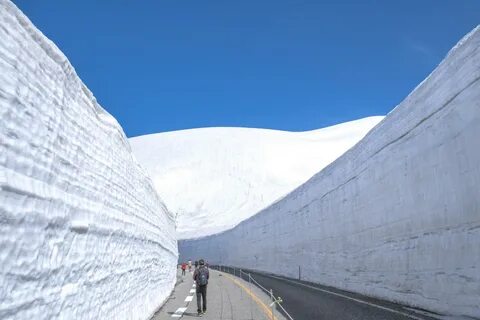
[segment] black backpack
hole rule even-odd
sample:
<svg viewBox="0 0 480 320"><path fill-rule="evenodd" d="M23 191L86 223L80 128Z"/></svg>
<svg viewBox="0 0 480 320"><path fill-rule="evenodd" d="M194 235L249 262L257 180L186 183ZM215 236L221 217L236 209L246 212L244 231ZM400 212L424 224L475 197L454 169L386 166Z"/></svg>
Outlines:
<svg viewBox="0 0 480 320"><path fill-rule="evenodd" d="M204 267L202 267L198 269L197 281L197 285L202 286L209 284L208 283L208 276L207 278L208 269Z"/></svg>

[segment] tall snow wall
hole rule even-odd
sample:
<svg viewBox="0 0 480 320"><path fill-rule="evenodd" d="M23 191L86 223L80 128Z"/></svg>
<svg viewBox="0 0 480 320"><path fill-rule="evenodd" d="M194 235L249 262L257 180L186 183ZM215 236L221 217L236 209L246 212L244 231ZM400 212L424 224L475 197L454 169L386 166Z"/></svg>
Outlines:
<svg viewBox="0 0 480 320"><path fill-rule="evenodd" d="M296 278L300 266L303 279L450 315L480 317L480 53L480 29L477 28L460 42L430 76L361 141L333 163L284 198L229 231L201 239L179 242L180 260L203 257L211 262L265 271Z"/></svg>
<svg viewBox="0 0 480 320"><path fill-rule="evenodd" d="M67 59L52 42L45 38L10 1L0 0L0 319L147 319L164 301L174 286L177 255L174 220L157 195L149 178L134 159L124 133L116 120L99 106L91 93L77 76Z"/></svg>

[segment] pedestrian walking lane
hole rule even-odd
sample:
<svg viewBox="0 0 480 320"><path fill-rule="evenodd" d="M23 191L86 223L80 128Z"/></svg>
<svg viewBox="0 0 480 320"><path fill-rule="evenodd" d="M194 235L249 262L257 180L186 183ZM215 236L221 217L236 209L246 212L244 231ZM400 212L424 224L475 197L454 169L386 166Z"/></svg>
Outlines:
<svg viewBox="0 0 480 320"><path fill-rule="evenodd" d="M286 320L277 310L273 310L273 315L269 296L254 285L230 274L210 269L210 277L207 289L207 312L201 316L202 319L211 320ZM201 318L197 314L197 300L193 278L193 272L187 272L185 276L181 276L181 270L178 270L178 281L173 293L162 308L155 314L152 320L159 320L184 319Z"/></svg>

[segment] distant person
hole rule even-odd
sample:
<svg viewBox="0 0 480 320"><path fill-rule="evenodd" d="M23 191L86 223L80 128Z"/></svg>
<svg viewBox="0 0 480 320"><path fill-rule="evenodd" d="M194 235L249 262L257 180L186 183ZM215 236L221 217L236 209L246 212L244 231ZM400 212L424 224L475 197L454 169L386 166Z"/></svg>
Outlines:
<svg viewBox="0 0 480 320"><path fill-rule="evenodd" d="M188 266L189 272L191 272L192 266L192 261L190 260L188 260Z"/></svg>
<svg viewBox="0 0 480 320"><path fill-rule="evenodd" d="M207 288L209 276L209 271L205 264L204 260L200 258L199 263L199 267L194 271L193 278L196 283L197 306L197 310L198 316L202 316L206 312L207 308L207 302L206 298L207 294ZM203 307L202 304L202 299L203 301Z"/></svg>
<svg viewBox="0 0 480 320"><path fill-rule="evenodd" d="M181 266L182 272L182 276L185 276L186 269L187 267L187 265L184 261Z"/></svg>
<svg viewBox="0 0 480 320"><path fill-rule="evenodd" d="M197 261L194 262L195 269L199 268L198 267L199 262Z"/></svg>

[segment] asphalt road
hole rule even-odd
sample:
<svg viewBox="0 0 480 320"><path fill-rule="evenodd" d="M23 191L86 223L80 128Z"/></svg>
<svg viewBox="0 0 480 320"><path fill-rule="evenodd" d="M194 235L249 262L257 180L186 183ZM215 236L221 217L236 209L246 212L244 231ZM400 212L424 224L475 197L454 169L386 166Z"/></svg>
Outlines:
<svg viewBox="0 0 480 320"><path fill-rule="evenodd" d="M296 320L308 320L312 319L319 320L370 320L374 319L391 320L427 320L435 319L420 311L413 311L403 306L332 288L319 285L286 278L249 271L254 278L263 286L268 289L273 289L274 295L279 296L283 299L283 306L292 317Z"/></svg>

